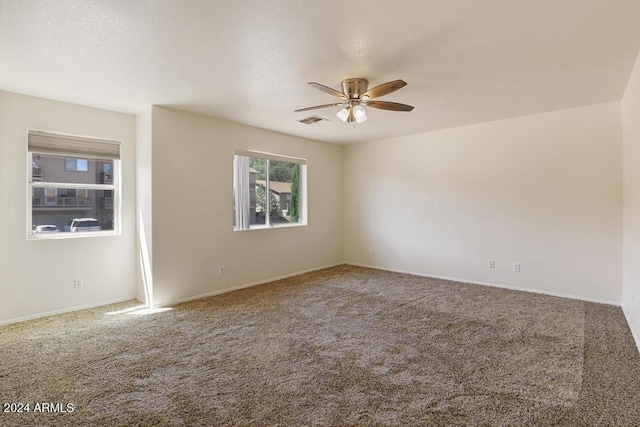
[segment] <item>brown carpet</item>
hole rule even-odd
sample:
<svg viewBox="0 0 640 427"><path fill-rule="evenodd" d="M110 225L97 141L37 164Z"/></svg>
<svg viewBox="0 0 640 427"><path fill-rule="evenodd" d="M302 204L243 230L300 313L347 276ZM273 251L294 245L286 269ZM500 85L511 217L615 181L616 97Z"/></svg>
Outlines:
<svg viewBox="0 0 640 427"><path fill-rule="evenodd" d="M0 426L46 425L293 426L407 425L412 426L640 426L640 357L622 313L618 307L348 266L340 266L256 287L178 305L169 311L145 315L125 311L135 303L119 304L0 327L0 403L30 402L30 413L0 413ZM33 412L37 403L61 403L53 407L58 413ZM59 413L67 403L73 404L73 412Z"/></svg>

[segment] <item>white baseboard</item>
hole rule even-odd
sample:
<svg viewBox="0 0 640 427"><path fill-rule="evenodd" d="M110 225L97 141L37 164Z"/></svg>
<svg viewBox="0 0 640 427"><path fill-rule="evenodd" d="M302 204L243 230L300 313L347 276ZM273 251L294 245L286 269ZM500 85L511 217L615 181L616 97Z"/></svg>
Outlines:
<svg viewBox="0 0 640 427"><path fill-rule="evenodd" d="M640 353L640 331L636 330L634 326L634 324L631 319L631 316L628 309L625 305L622 305L622 309L634 339L638 350Z"/></svg>
<svg viewBox="0 0 640 427"><path fill-rule="evenodd" d="M136 300L140 301L134 296L130 296L126 297L79 306L70 307L52 311L16 318L0 321L0 326L10 324L17 323L60 314L103 306L127 301Z"/></svg>
<svg viewBox="0 0 640 427"><path fill-rule="evenodd" d="M621 306L620 302L599 299L579 296L552 292L545 291L534 289L493 283L487 282L475 281L467 279L452 277L441 276L415 272L387 268L371 265L349 262L345 262L345 264L350 265L374 269L380 270L414 275L424 277L428 277L437 279L454 281L463 283L480 285L506 289L533 293L571 299L617 306Z"/></svg>
<svg viewBox="0 0 640 427"><path fill-rule="evenodd" d="M190 297L188 297L160 304L154 305L154 307L165 307L182 303L208 297L222 294L246 288L260 285L284 279L328 268L344 265L343 261L338 263L332 264L301 271L296 272L263 280L240 285L211 292Z"/></svg>

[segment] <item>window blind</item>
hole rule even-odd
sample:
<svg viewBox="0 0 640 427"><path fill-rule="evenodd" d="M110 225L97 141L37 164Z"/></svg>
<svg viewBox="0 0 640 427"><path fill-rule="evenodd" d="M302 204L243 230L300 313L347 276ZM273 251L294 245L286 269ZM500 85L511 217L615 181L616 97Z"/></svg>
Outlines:
<svg viewBox="0 0 640 427"><path fill-rule="evenodd" d="M29 130L28 135L28 150L35 153L76 157L87 157L95 159L110 160L120 160L120 142L113 140L95 138L60 134L34 130Z"/></svg>

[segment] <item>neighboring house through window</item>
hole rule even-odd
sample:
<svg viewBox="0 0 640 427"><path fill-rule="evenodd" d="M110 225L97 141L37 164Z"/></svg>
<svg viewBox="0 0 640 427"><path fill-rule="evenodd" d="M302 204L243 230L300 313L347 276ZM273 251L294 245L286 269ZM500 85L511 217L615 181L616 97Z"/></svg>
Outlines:
<svg viewBox="0 0 640 427"><path fill-rule="evenodd" d="M234 155L234 229L239 230L291 224L306 225L306 160L304 159L266 153L242 150L235 150Z"/></svg>
<svg viewBox="0 0 640 427"><path fill-rule="evenodd" d="M29 202L28 215L28 235L32 238L40 238L53 235L59 237L66 236L62 232L87 232L112 233L120 231L120 184L119 179L120 141L75 136L30 130L28 134L28 161L31 166L28 181ZM43 226L55 226L58 231L53 228ZM39 232L47 229L47 234Z"/></svg>

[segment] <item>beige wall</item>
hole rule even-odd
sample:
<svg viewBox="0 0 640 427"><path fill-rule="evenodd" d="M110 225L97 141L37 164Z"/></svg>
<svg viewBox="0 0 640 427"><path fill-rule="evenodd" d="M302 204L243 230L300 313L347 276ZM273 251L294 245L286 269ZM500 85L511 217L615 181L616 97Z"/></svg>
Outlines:
<svg viewBox="0 0 640 427"><path fill-rule="evenodd" d="M137 246L138 285L136 294L138 299L148 305L152 304L152 289L153 285L152 264L153 260L152 245L153 241L152 230L152 134L152 106L138 114L136 122L136 196Z"/></svg>
<svg viewBox="0 0 640 427"><path fill-rule="evenodd" d="M622 243L621 120L620 103L615 102L379 141L347 147L345 158L345 258L346 262L475 282L501 285L587 299L617 303L621 300ZM520 262L521 273L512 272L513 262ZM495 270L488 269L489 259L497 261Z"/></svg>
<svg viewBox="0 0 640 427"><path fill-rule="evenodd" d="M135 116L111 112L0 91L0 223L3 229L0 243L0 324L41 315L132 298L135 294L136 277L135 254ZM27 129L34 129L120 140L122 144L123 210L122 236L45 240L26 240L27 178ZM76 289L72 286L75 277L83 277L84 287Z"/></svg>
<svg viewBox="0 0 640 427"><path fill-rule="evenodd" d="M342 262L343 222L342 193L343 147L313 141L160 107L152 107L152 146L153 276L155 305L171 302ZM232 162L234 149L258 150L308 159L308 226L233 232ZM225 276L217 275L220 264L225 266Z"/></svg>
<svg viewBox="0 0 640 427"><path fill-rule="evenodd" d="M623 168L624 186L624 227L623 250L624 256L623 279L623 308L640 349L640 55L639 55L632 73L622 101L622 123L623 153L624 163Z"/></svg>

